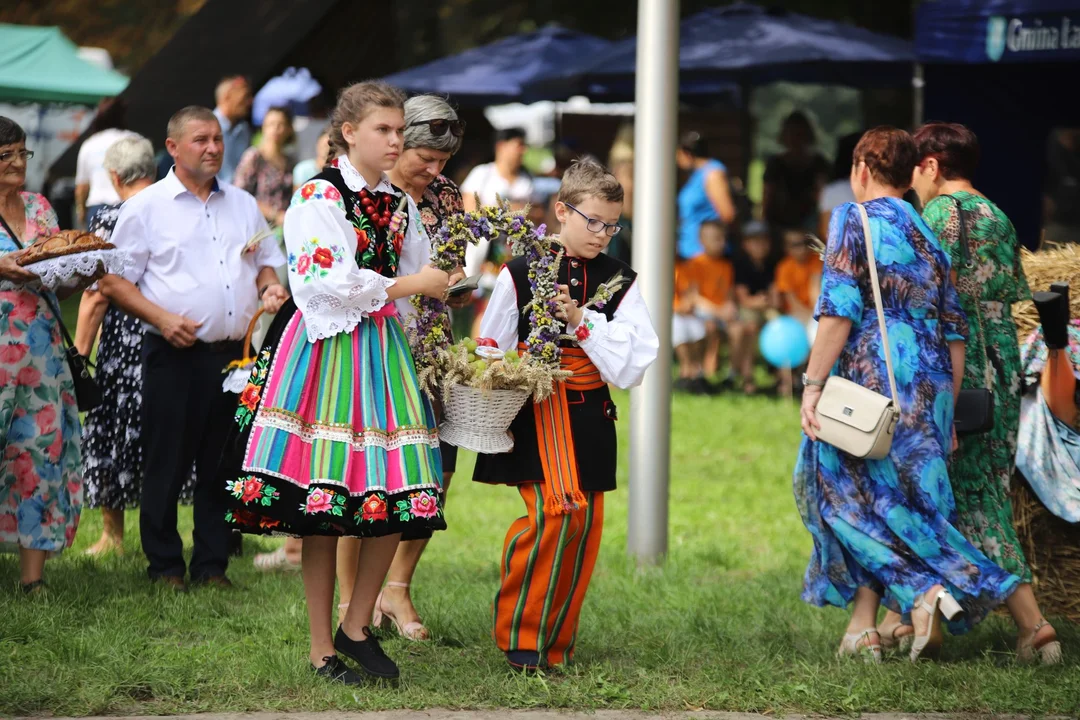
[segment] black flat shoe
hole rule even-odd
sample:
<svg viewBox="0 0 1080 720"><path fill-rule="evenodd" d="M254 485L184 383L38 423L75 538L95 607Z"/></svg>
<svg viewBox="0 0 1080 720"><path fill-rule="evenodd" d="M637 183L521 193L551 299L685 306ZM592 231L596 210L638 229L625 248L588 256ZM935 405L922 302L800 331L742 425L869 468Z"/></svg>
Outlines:
<svg viewBox="0 0 1080 720"><path fill-rule="evenodd" d="M340 625L334 639L334 647L341 653L354 660L363 672L375 678L393 680L398 678L400 673L396 664L383 652L378 639L368 627L362 628L366 638L358 641L350 638Z"/></svg>
<svg viewBox="0 0 1080 720"><path fill-rule="evenodd" d="M26 595L31 596L36 596L44 593L46 587L43 579L39 579L28 583L21 583L22 592Z"/></svg>
<svg viewBox="0 0 1080 720"><path fill-rule="evenodd" d="M1042 327L1045 344L1048 350L1065 349L1068 345L1068 326L1070 314L1070 310L1067 297L1057 292L1035 292L1032 296Z"/></svg>
<svg viewBox="0 0 1080 720"><path fill-rule="evenodd" d="M508 662L515 670L530 672L534 672L538 671L541 663L541 658L539 653L535 651L519 650L505 651L505 655Z"/></svg>
<svg viewBox="0 0 1080 720"><path fill-rule="evenodd" d="M317 676L336 682L351 686L358 686L364 684L364 679L342 662L337 655L324 657L325 664L321 667L311 666Z"/></svg>

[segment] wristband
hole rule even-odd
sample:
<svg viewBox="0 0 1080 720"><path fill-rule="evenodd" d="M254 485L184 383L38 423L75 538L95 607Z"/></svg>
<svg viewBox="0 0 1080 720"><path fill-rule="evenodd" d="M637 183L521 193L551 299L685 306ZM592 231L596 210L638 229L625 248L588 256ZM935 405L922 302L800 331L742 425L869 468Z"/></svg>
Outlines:
<svg viewBox="0 0 1080 720"><path fill-rule="evenodd" d="M271 283L262 287L258 292L258 299L261 301L265 293L268 289L274 285L280 283Z"/></svg>

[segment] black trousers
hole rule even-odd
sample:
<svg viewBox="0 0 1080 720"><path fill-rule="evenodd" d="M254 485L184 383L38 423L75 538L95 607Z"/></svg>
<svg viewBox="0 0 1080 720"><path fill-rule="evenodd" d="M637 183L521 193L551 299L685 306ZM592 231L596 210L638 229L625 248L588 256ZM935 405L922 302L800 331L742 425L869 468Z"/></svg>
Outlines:
<svg viewBox="0 0 1080 720"><path fill-rule="evenodd" d="M194 494L194 546L190 569L191 580L196 581L224 574L227 566L230 534L225 521L224 488L219 486L217 471L225 439L237 405L236 395L222 391L223 368L242 355L242 342L215 344L197 343L188 349L175 348L159 335L146 333L143 344L143 436L145 469L140 510L140 533L143 548L149 562L148 573L151 578L186 575L182 541L177 529L177 508L180 491L195 462L196 484Z"/></svg>

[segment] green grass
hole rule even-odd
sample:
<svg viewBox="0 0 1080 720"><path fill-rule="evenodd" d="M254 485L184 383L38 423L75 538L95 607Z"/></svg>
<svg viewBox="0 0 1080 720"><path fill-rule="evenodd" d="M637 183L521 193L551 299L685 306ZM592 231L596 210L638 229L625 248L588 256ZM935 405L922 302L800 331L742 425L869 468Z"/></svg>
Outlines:
<svg viewBox="0 0 1080 720"><path fill-rule="evenodd" d="M626 555L626 464L621 469L620 490L607 498L604 546L584 609L576 661L565 670L531 678L510 673L490 637L490 604L496 589L499 551L508 524L523 511L515 491L468 483L470 460L465 460L451 492L448 531L436 537L416 576L415 599L436 640L428 645L393 639L384 646L403 668L400 687L352 691L314 680L308 670L305 608L298 574L260 575L251 568L251 554L278 541L248 538L245 557L229 570L241 591L201 590L180 597L146 583L138 546L137 513L128 514L127 557L95 562L78 554L101 532L99 514L86 512L75 549L47 565L49 595L28 601L18 593L16 565L11 557L0 561L0 714L154 714L214 711L511 707L687 709L849 714L861 711L1043 713L1080 712L1079 636L1074 627L1059 623L1069 662L1058 668L1024 668L1011 664L1011 623L996 616L965 638L948 638L942 662L911 666L896 659L878 667L836 660L833 654L846 622L843 611L812 608L798 599L810 543L791 497L790 480L798 434L795 405L777 400L679 397L675 400L671 496L670 554L664 567L638 571ZM626 431L629 404L623 397L621 431ZM189 534L190 512L181 515Z"/></svg>

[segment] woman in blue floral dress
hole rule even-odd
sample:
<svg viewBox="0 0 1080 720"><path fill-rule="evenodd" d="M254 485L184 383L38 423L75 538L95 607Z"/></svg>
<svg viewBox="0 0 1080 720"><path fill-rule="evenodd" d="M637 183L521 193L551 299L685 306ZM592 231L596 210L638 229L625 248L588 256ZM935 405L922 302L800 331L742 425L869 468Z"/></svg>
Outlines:
<svg viewBox="0 0 1080 720"><path fill-rule="evenodd" d="M890 394L880 330L872 293L861 213L850 202L832 212L818 312L819 326L808 369L802 412L804 436L794 476L794 492L804 523L815 540L802 598L815 605L855 606L840 654L863 654L880 660L881 639L875 627L880 603L911 617L915 629L911 660L933 652L941 643L939 612L951 617L953 632L965 631L1015 590L1020 580L992 563L954 528L955 507L946 464L955 436L952 429L954 399L962 379L966 320L950 277L949 259L914 208L900 198L909 185L918 156L911 135L899 129L881 128L865 133L856 150L852 175L853 192L869 216L901 414L888 458L861 461L815 439L817 404L825 378L833 373L884 395Z"/></svg>

